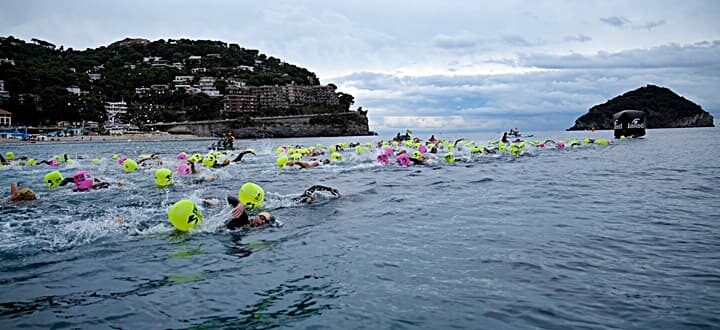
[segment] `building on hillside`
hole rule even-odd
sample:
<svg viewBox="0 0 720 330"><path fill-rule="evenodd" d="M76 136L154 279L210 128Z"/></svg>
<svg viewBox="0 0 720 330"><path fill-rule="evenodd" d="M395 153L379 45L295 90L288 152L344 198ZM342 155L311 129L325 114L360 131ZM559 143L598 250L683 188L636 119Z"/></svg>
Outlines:
<svg viewBox="0 0 720 330"><path fill-rule="evenodd" d="M135 88L135 94L139 97L141 98L146 97L152 94L153 90L152 88L144 87L138 87L140 88Z"/></svg>
<svg viewBox="0 0 720 330"><path fill-rule="evenodd" d="M194 76L175 76L174 80L173 81L174 84L183 84L192 83L194 79Z"/></svg>
<svg viewBox="0 0 720 330"><path fill-rule="evenodd" d="M15 65L15 61L13 59L3 58L4 59L0 59L0 65L4 64Z"/></svg>
<svg viewBox="0 0 720 330"><path fill-rule="evenodd" d="M102 79L102 74L98 73L89 73L87 74L88 76L90 81L96 81Z"/></svg>
<svg viewBox="0 0 720 330"><path fill-rule="evenodd" d="M264 86L252 87L236 86L232 80L226 89L227 93L224 99L224 106L223 111L228 112L260 112L271 109L287 109L293 106L299 106L311 104L318 104L339 105L339 99L336 94L334 85L322 86L310 86L290 84L282 87L274 86Z"/></svg>
<svg viewBox="0 0 720 330"><path fill-rule="evenodd" d="M0 126L12 126L12 113L6 110L0 108Z"/></svg>
<svg viewBox="0 0 720 330"><path fill-rule="evenodd" d="M166 84L155 84L150 86L151 89L156 92L163 92L168 90L169 88L170 87Z"/></svg>
<svg viewBox="0 0 720 330"><path fill-rule="evenodd" d="M199 67L197 68L192 68L191 71L193 74L200 73L204 73L208 71L207 68L203 67Z"/></svg>
<svg viewBox="0 0 720 330"><path fill-rule="evenodd" d="M2 104L6 101L10 99L10 93L4 89L4 80L0 80L0 104Z"/></svg>
<svg viewBox="0 0 720 330"><path fill-rule="evenodd" d="M202 93L203 93L211 97L218 97L222 96L218 90L216 89L215 84L216 78L212 77L201 77L198 83L195 87L200 89Z"/></svg>
<svg viewBox="0 0 720 330"><path fill-rule="evenodd" d="M0 91L3 91L4 89L4 80L0 80Z"/></svg>
<svg viewBox="0 0 720 330"><path fill-rule="evenodd" d="M152 56L148 57L143 57L143 63L152 63L157 62L162 60L162 57L158 56Z"/></svg>
<svg viewBox="0 0 720 330"><path fill-rule="evenodd" d="M237 70L248 71L254 71L255 68L252 66L242 65L240 65L236 67Z"/></svg>
<svg viewBox="0 0 720 330"><path fill-rule="evenodd" d="M188 60L193 61L200 61L202 58L202 56L197 55L193 55L188 57Z"/></svg>
<svg viewBox="0 0 720 330"><path fill-rule="evenodd" d="M105 102L105 108L107 115L107 121L105 126L113 126L121 123L117 117L119 115L126 114L128 109L127 102L121 101L119 102Z"/></svg>
<svg viewBox="0 0 720 330"><path fill-rule="evenodd" d="M68 92L76 95L80 95L81 94L81 90L79 86L76 85L72 85L66 88L66 89Z"/></svg>

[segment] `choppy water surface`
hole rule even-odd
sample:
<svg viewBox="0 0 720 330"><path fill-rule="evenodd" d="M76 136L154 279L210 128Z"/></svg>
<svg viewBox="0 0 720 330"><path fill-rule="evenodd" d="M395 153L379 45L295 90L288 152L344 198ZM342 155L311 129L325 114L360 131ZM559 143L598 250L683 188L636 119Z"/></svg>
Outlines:
<svg viewBox="0 0 720 330"><path fill-rule="evenodd" d="M235 144L256 149L258 156L212 172L217 181L198 185L183 177L170 189L155 189L150 168L126 175L110 156L113 152L132 156L161 151L170 168L178 151L205 152L208 142L118 143L43 145L0 145L0 149L43 159L64 151L75 157L106 157L100 165L92 167L86 159L60 169L66 177L80 169L90 169L94 176L126 185L82 194L67 188L49 191L41 181L49 166L0 168L0 186L6 195L11 180L38 191L41 200L29 204L0 207L0 328L182 328L198 326L240 328L539 328L720 328L720 129L650 130L646 139L617 142L609 147L591 146L562 151L546 150L522 157L477 157L470 163L404 168L377 165L373 156L346 155L346 163L308 170L276 170L274 148L281 144L368 141L372 138L333 138L239 141ZM230 207L204 208L203 228L190 234L175 234L167 221L167 207L181 198L223 197L237 192L242 183L252 180L262 185L267 193L265 206L285 225L232 233L216 231L230 215ZM324 199L311 205L295 205L288 199L316 182L340 188L342 199ZM611 131L588 133L545 132L537 138L611 137ZM440 136L472 138L483 143L495 135Z"/></svg>

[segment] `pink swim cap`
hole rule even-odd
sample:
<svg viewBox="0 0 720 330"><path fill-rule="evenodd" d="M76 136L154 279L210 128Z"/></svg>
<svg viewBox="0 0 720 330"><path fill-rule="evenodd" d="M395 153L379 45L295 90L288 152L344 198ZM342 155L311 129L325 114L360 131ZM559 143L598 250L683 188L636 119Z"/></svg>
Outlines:
<svg viewBox="0 0 720 330"><path fill-rule="evenodd" d="M73 176L74 183L77 190L82 190L80 191L91 189L93 185L93 181L92 179L89 171L77 171Z"/></svg>
<svg viewBox="0 0 720 330"><path fill-rule="evenodd" d="M59 166L59 162L58 161L53 159L54 160L50 160L49 165L52 167L57 167Z"/></svg>
<svg viewBox="0 0 720 330"><path fill-rule="evenodd" d="M176 173L181 176L186 176L191 174L191 169L189 165L185 163L180 163L176 168Z"/></svg>
<svg viewBox="0 0 720 330"><path fill-rule="evenodd" d="M118 159L118 163L119 165L123 165L123 164L127 158L126 156L123 156Z"/></svg>
<svg viewBox="0 0 720 330"><path fill-rule="evenodd" d="M394 150L393 149L388 147L384 152L384 155L389 156L393 155L394 154Z"/></svg>
<svg viewBox="0 0 720 330"><path fill-rule="evenodd" d="M180 153L176 156L178 160L186 160L187 158L187 154L183 152Z"/></svg>
<svg viewBox="0 0 720 330"><path fill-rule="evenodd" d="M396 160L400 166L405 167L406 167L410 166L411 162L409 157L408 154L404 153L396 157Z"/></svg>
<svg viewBox="0 0 720 330"><path fill-rule="evenodd" d="M562 150L566 147L565 146L564 142L560 142L556 143L556 147L558 150Z"/></svg>
<svg viewBox="0 0 720 330"><path fill-rule="evenodd" d="M539 143L538 148L542 148L541 149L545 147L545 144L540 144Z"/></svg>
<svg viewBox="0 0 720 330"><path fill-rule="evenodd" d="M418 151L422 153L426 153L428 151L426 146L425 145L421 145L418 149Z"/></svg>
<svg viewBox="0 0 720 330"><path fill-rule="evenodd" d="M389 157L386 154L382 153L384 154L379 154L377 157L377 162L381 164L382 165L388 165L389 161Z"/></svg>

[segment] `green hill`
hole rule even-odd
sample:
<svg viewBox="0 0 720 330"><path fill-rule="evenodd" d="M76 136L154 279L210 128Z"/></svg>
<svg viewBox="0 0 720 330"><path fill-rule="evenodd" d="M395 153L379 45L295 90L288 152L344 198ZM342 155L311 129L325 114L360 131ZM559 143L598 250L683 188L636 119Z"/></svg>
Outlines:
<svg viewBox="0 0 720 330"><path fill-rule="evenodd" d="M669 89L652 85L647 85L614 98L604 103L591 107L587 113L577 119L573 127L567 130L608 129L613 129L613 114L623 110L631 109L644 111L647 115L646 122L648 128L708 127L714 127L712 115L705 111L698 105L678 95Z"/></svg>
<svg viewBox="0 0 720 330"><path fill-rule="evenodd" d="M219 41L182 39L149 41L144 39L126 39L107 46L83 50L66 49L41 40L34 39L28 42L12 37L0 38L0 59L13 60L0 62L0 80L4 80L10 98L4 101L1 107L14 113L13 121L19 124L35 124L65 120L69 121L90 120L102 122L106 119L104 102L124 101L128 103L127 121L144 122L220 119L223 106L222 96L229 86L319 85L319 80L313 72L250 49ZM189 88L193 93L179 87L172 81L178 76L192 76L191 80L196 83L203 77L207 77L202 93L194 86ZM345 97L347 108L352 102L352 95L337 93ZM314 112L335 111L326 107ZM283 114L276 111L267 115Z"/></svg>

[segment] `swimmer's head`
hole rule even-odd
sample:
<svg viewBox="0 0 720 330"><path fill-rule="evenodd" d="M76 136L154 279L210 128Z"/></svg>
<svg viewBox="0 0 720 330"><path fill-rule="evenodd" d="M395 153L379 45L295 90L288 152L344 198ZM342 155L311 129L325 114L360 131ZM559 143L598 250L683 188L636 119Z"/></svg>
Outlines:
<svg viewBox="0 0 720 330"><path fill-rule="evenodd" d="M29 201L37 199L37 195L29 188L21 188L18 192L18 197L14 200L21 201Z"/></svg>
<svg viewBox="0 0 720 330"><path fill-rule="evenodd" d="M191 174L191 169L189 165L185 163L180 163L176 168L176 173L181 176L186 176Z"/></svg>
<svg viewBox="0 0 720 330"><path fill-rule="evenodd" d="M91 189L93 185L93 181L92 179L89 171L78 171L73 175L73 179L74 183L76 189L81 191Z"/></svg>

